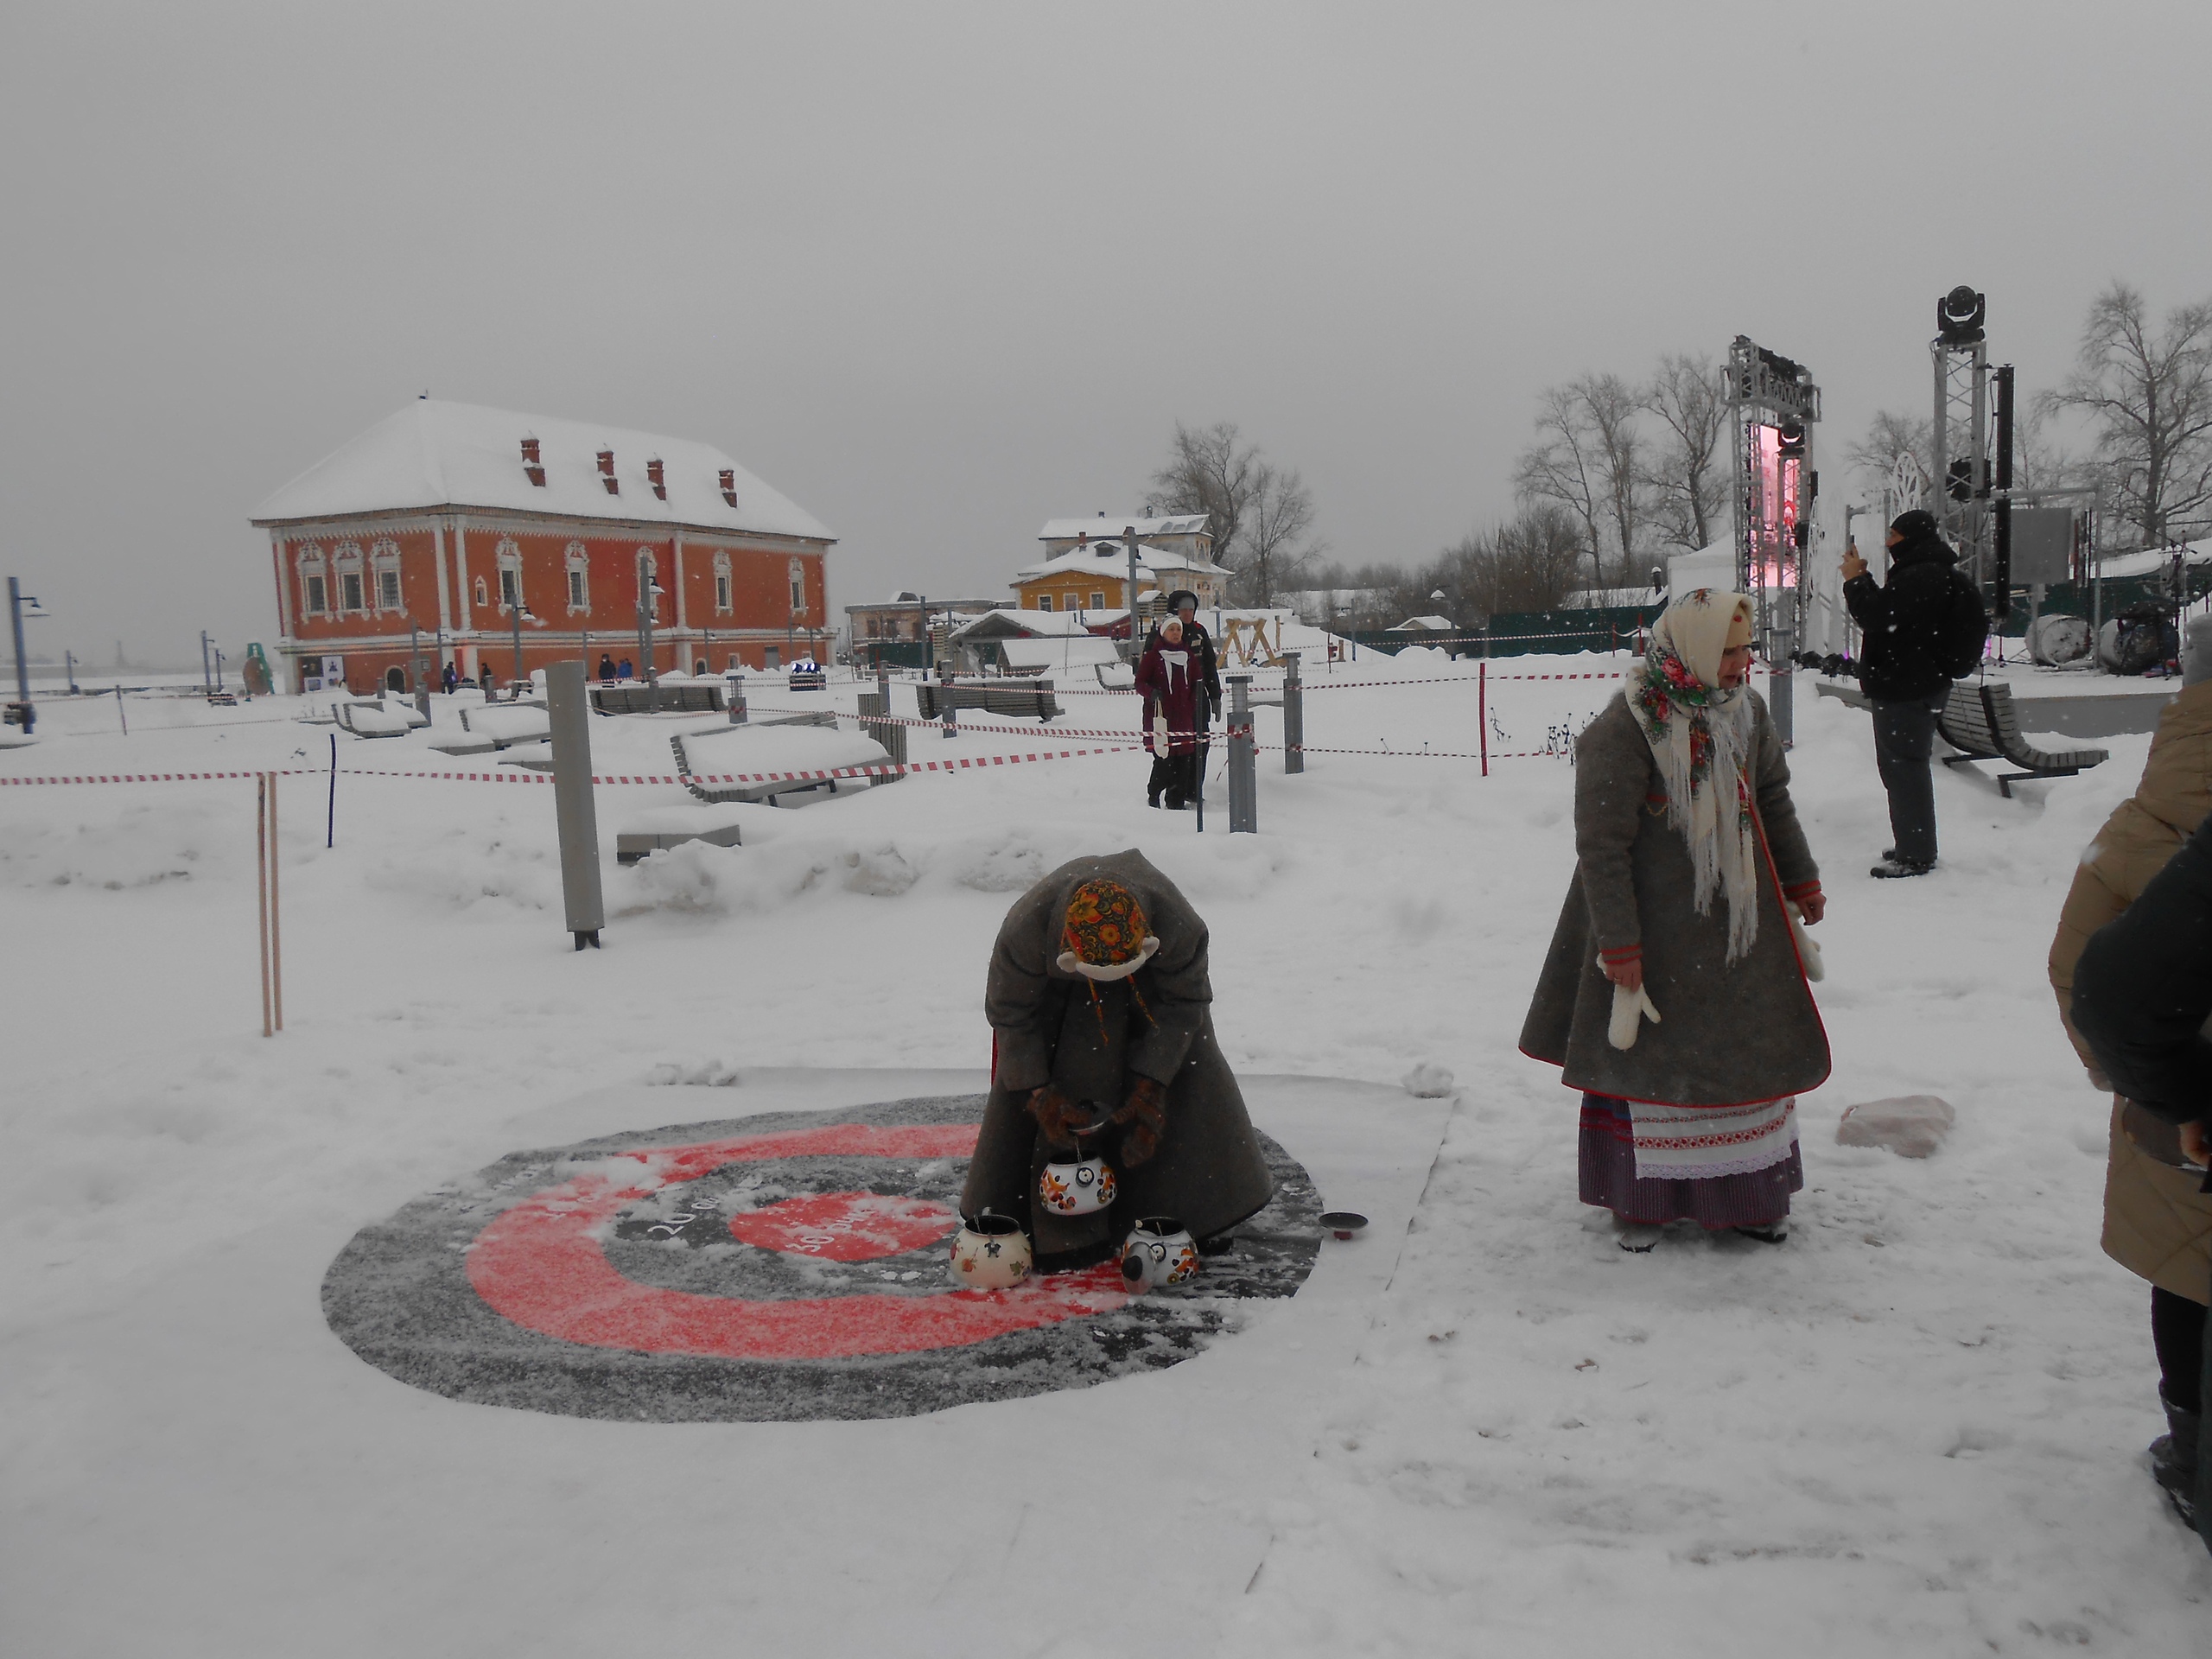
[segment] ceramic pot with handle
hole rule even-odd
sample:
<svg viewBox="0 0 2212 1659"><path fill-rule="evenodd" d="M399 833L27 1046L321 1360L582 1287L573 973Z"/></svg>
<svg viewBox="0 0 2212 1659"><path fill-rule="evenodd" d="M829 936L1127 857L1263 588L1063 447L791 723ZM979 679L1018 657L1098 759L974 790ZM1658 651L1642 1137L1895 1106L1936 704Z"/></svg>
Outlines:
<svg viewBox="0 0 2212 1659"><path fill-rule="evenodd" d="M965 1217L952 1245L950 1261L950 1279L962 1287L981 1290L1005 1289L1025 1282L1032 1271L1033 1258L1030 1241L1016 1219L986 1210L973 1218Z"/></svg>
<svg viewBox="0 0 2212 1659"><path fill-rule="evenodd" d="M1101 1127L1076 1135L1073 1157L1049 1161L1039 1173L1037 1196L1039 1203L1060 1216L1072 1217L1091 1214L1106 1209L1115 1201L1118 1185L1114 1168L1099 1154L1084 1150L1087 1135Z"/></svg>
<svg viewBox="0 0 2212 1659"><path fill-rule="evenodd" d="M1185 1282L1197 1274L1201 1262L1195 1240L1179 1220L1172 1217L1153 1217L1138 1219L1123 1246L1121 1270L1125 1287L1139 1294L1158 1287Z"/></svg>

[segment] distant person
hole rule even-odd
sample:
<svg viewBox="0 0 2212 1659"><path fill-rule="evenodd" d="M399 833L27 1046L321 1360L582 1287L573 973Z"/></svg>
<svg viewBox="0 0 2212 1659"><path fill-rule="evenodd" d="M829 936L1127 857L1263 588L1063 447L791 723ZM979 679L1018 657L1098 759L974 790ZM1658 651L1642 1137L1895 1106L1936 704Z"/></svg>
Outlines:
<svg viewBox="0 0 2212 1659"><path fill-rule="evenodd" d="M626 681L635 678L635 669L632 659L626 656L620 661L617 670L617 679Z"/></svg>
<svg viewBox="0 0 2212 1659"><path fill-rule="evenodd" d="M2212 1301L2212 1196L2202 1189L2202 1144L2191 1157L2176 1125L2121 1093L2112 1097L2101 1244L2107 1255L2150 1284L2150 1325L2160 1376L2158 1395L2170 1430L2148 1448L2152 1473L2182 1519L2199 1528L2198 1465L2201 1453L2207 1304ZM2138 791L2113 811L2077 864L2048 958L2049 974L2069 1035L2101 1091L2113 1086L2072 1018L2077 971L2085 947L2099 931L2129 910L2212 811L2212 653L2193 652L2188 660L2188 684L2163 711Z"/></svg>
<svg viewBox="0 0 2212 1659"><path fill-rule="evenodd" d="M1147 791L1148 806L1160 807L1164 791L1168 810L1184 810L1197 791L1198 727L1196 712L1198 687L1194 654L1184 646L1182 622L1172 617L1167 620L1135 670L1134 685L1143 695L1144 743L1154 757Z"/></svg>
<svg viewBox="0 0 2212 1659"><path fill-rule="evenodd" d="M442 684L444 694L450 696L456 691L461 677L456 666L451 661L443 665L442 675Z"/></svg>
<svg viewBox="0 0 2212 1659"><path fill-rule="evenodd" d="M1667 1224L1685 1220L1777 1244L1786 1240L1791 1194L1804 1185L1794 1103L1829 1075L1830 1052L1785 906L1816 924L1825 912L1818 873L1790 797L1789 766L1765 704L1746 683L1752 656L1751 600L1737 593L1696 589L1674 601L1653 627L1650 650L1575 745L1573 826L1578 862L1519 1041L1524 1053L1561 1067L1564 1084L1582 1092L1579 1159L1581 1201L1613 1212L1623 1250L1651 1250Z"/></svg>
<svg viewBox="0 0 2212 1659"><path fill-rule="evenodd" d="M617 667L610 654L603 652L599 663L597 671L598 677L602 683L610 683L617 679Z"/></svg>
<svg viewBox="0 0 2212 1659"><path fill-rule="evenodd" d="M1974 671L1986 639L1987 623L1977 588L1955 565L1956 553L1942 539L1933 514L1917 508L1897 516L1886 534L1891 563L1886 580L1878 584L1853 543L1841 562L1847 605L1863 632L1860 683L1872 705L1877 766L1888 798L1893 842L1869 873L1880 880L1924 875L1937 861L1937 835L1930 759L1936 718L1948 702L1952 681Z"/></svg>
<svg viewBox="0 0 2212 1659"><path fill-rule="evenodd" d="M2140 1110L2139 1147L2157 1162L2174 1167L2176 1186L2195 1176L2200 1202L2212 1185L2212 1041L2204 1032L2212 1013L2212 817L2207 817L2120 914L2089 938L2075 964L2070 1008L2073 1027L2119 1095ZM2190 1292L2154 1304L2154 1332L2168 1402L2187 1405L2189 1361L2195 1359L2196 1421L2170 1410L2171 1442L2163 1459L2154 1449L2153 1465L2170 1492L2185 1496L2197 1530L2212 1548L2212 1442L2197 1431L2193 1449L2185 1445L2190 1432L2199 1429L2212 1346L2204 1341L2202 1298L2212 1296L2204 1256L2189 1250L2168 1266Z"/></svg>

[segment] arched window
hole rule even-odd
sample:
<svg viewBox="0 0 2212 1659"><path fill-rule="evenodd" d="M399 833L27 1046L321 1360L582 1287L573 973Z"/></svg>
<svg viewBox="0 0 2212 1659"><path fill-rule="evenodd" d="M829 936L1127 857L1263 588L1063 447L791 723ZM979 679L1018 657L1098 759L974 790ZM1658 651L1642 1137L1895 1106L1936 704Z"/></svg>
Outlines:
<svg viewBox="0 0 2212 1659"><path fill-rule="evenodd" d="M589 562L586 544L581 540L568 543L564 554L567 580L568 611L570 614L589 614L591 610L589 587Z"/></svg>
<svg viewBox="0 0 2212 1659"><path fill-rule="evenodd" d="M498 543L495 550L499 586L499 614L508 615L522 601L522 558L518 544L512 537L505 537Z"/></svg>
<svg viewBox="0 0 2212 1659"><path fill-rule="evenodd" d="M634 557L639 592L639 603L657 622L659 619L658 602L659 594L653 590L658 588L657 560L654 549L641 544L635 550Z"/></svg>
<svg viewBox="0 0 2212 1659"><path fill-rule="evenodd" d="M474 601L475 607L481 608L488 605L488 587L486 578L480 575L474 579Z"/></svg>
<svg viewBox="0 0 2212 1659"><path fill-rule="evenodd" d="M717 614L728 614L733 611L733 583L731 558L728 550L716 550L714 557L715 607Z"/></svg>
<svg viewBox="0 0 2212 1659"><path fill-rule="evenodd" d="M805 569L804 562L796 556L789 561L787 570L790 584L791 615L796 618L804 618L807 611L807 601L805 588Z"/></svg>

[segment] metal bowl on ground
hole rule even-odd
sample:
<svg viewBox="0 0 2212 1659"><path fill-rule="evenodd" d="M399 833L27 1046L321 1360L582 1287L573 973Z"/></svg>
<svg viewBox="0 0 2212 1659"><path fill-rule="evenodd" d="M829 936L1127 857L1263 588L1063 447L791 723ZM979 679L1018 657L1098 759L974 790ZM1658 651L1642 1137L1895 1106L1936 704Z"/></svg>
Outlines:
<svg viewBox="0 0 2212 1659"><path fill-rule="evenodd" d="M1340 1211L1323 1212L1319 1218L1319 1224L1340 1241L1352 1239L1370 1224L1368 1217L1357 1212Z"/></svg>

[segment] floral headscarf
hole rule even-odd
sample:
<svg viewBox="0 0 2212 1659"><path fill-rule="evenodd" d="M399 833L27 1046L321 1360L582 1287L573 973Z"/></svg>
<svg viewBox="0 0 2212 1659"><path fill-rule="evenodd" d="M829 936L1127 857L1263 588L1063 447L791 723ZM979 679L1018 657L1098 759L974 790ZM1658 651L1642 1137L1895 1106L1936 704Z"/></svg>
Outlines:
<svg viewBox="0 0 2212 1659"><path fill-rule="evenodd" d="M1757 936L1757 841L1749 774L1754 709L1747 690L1719 687L1719 662L1738 623L1747 628L1750 601L1744 594L1700 588L1675 600L1654 626L1647 656L1630 673L1624 695L1653 753L1667 791L1669 823L1686 837L1694 874L1694 903L1698 914L1709 913L1716 890L1725 894L1729 910L1728 962L1747 955Z"/></svg>

